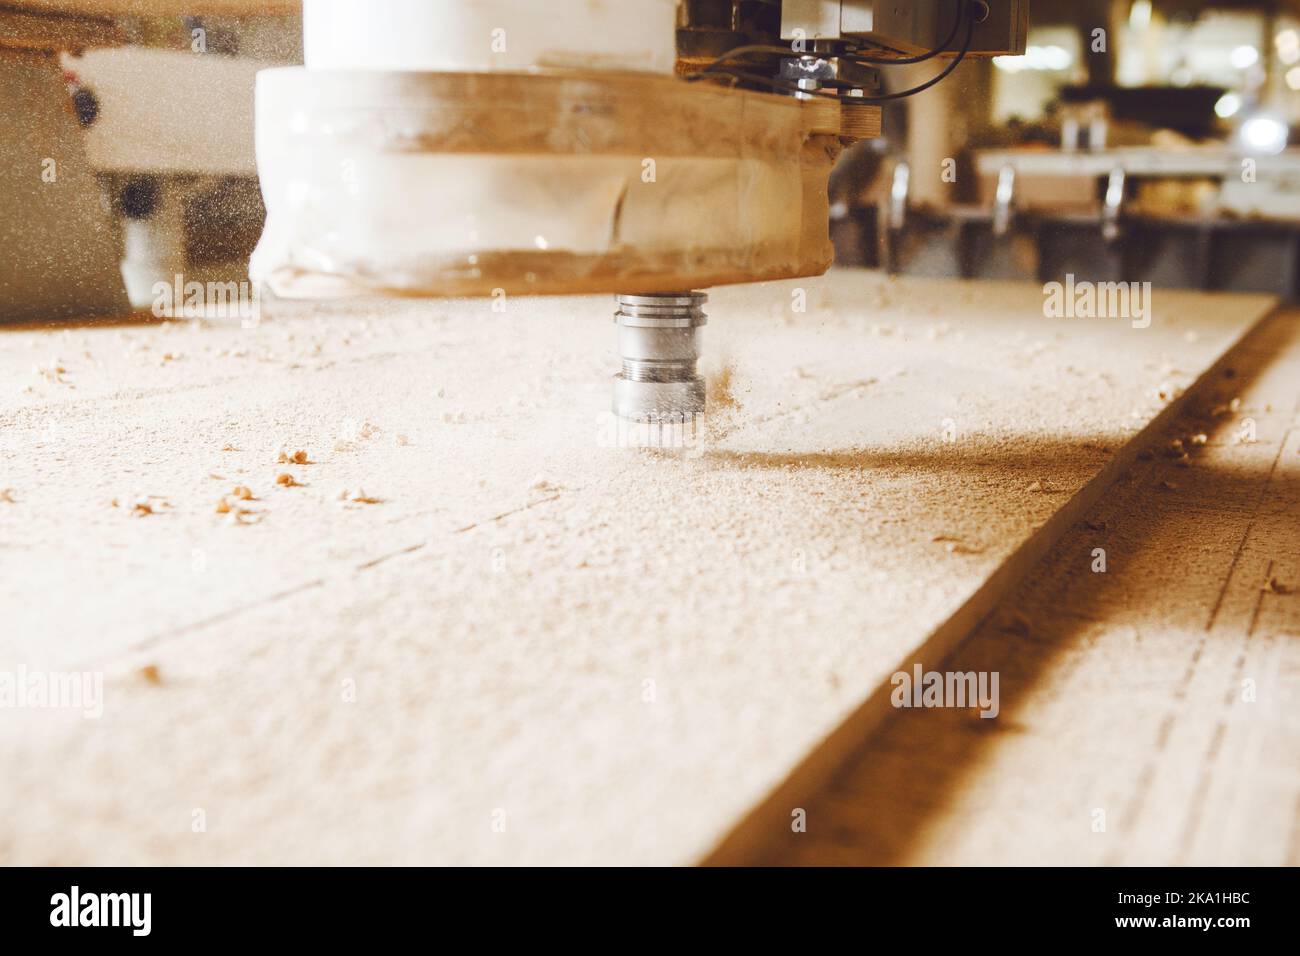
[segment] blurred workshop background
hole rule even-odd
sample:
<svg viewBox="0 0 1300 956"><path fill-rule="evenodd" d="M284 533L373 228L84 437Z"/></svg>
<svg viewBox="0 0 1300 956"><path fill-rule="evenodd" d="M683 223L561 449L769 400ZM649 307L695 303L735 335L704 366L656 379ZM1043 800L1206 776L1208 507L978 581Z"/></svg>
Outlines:
<svg viewBox="0 0 1300 956"><path fill-rule="evenodd" d="M1070 273L1095 281L1152 281L1156 286L1269 292L1295 298L1300 217L1300 151L1288 148L1300 109L1300 4L1288 0L1033 0L1026 54L963 63L957 81L887 109L885 139L857 145L844 159L834 186L833 227L838 261L924 275L1054 280Z"/></svg>
<svg viewBox="0 0 1300 956"><path fill-rule="evenodd" d="M1296 299L1300 250L1300 150L1287 148L1300 113L1300 0L1033 0L1025 55L964 62L949 83L887 107L883 138L859 143L845 154L832 182L832 232L838 264L877 267L904 274L1049 281L1070 274L1095 281L1152 281L1156 286L1269 292ZM8 105L0 118L0 175L11 187L0 193L0 246L5 262L3 316L10 320L115 313L148 306L154 282L182 273L201 282L243 279L265 215L257 183L253 138L253 82L259 68L302 61L301 18L296 0L209 0L201 6L230 14L186 17L184 0L143 3L138 0L0 0L0 92ZM683 29L728 31L749 0L683 0L679 20ZM887 68L886 84L899 90L933 74L933 64ZM35 163L67 187L56 191L16 172Z"/></svg>

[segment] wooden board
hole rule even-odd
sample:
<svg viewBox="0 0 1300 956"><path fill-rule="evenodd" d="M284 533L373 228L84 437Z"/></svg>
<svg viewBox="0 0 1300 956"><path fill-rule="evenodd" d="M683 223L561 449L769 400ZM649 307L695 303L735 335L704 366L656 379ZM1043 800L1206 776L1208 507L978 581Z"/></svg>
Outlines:
<svg viewBox="0 0 1300 956"><path fill-rule="evenodd" d="M70 50L77 51L100 46L115 46L123 42L124 35L112 22L101 19L39 15L0 5L0 47L21 50L43 52Z"/></svg>
<svg viewBox="0 0 1300 956"><path fill-rule="evenodd" d="M956 710L898 710L828 783L796 797L808 815L805 834L774 828L745 856L745 862L865 865L1297 865L1300 861L1300 758L1295 717L1300 689L1300 312L1281 312L1258 331L1170 428L1150 459L1138 462L942 669L1000 671L1001 714L988 724ZM1191 451L1189 464L1164 453L1176 439ZM1097 548L1106 551L1106 571L1095 571Z"/></svg>
<svg viewBox="0 0 1300 956"><path fill-rule="evenodd" d="M288 15L301 13L301 0L5 0L2 5L47 14L97 17L116 16L249 15Z"/></svg>
<svg viewBox="0 0 1300 956"><path fill-rule="evenodd" d="M0 373L20 386L0 398L0 486L14 489L0 509L0 667L104 672L103 719L57 710L11 709L0 723L4 862L556 862L683 863L701 859L837 729L853 718L901 662L966 630L1015 582L1003 569L1047 548L1139 435L1272 306L1269 299L1156 292L1153 326L1136 330L1123 320L1046 320L1040 287L901 281L850 271L819 280L716 290L708 332L716 408L735 402L698 454L678 459L601 447L614 358L611 302L603 298L454 302L389 305L371 310L272 309L260 327L89 328L5 334ZM234 525L214 507L237 484L252 489L252 525ZM280 448L307 450L312 465L277 465ZM279 473L292 473L304 487L277 487Z"/></svg>

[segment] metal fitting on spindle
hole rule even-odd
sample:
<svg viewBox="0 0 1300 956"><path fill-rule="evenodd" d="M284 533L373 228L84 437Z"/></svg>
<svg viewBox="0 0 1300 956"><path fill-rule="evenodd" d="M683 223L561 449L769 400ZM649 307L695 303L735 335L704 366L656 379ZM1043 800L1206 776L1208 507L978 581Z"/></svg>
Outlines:
<svg viewBox="0 0 1300 956"><path fill-rule="evenodd" d="M702 327L708 323L703 308L707 295L696 292L649 295L619 295L615 321L618 327L622 372L615 376L614 413L625 421L655 425L675 425L694 426L705 411L705 384L698 372Z"/></svg>

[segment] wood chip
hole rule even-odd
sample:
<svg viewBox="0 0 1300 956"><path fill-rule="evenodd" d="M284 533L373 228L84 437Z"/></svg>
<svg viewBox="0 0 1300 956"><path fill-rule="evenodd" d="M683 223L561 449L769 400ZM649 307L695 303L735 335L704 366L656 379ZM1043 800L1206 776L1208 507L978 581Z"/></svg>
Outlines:
<svg viewBox="0 0 1300 956"><path fill-rule="evenodd" d="M281 473L276 478L276 485L284 487L301 487L292 474L286 473Z"/></svg>
<svg viewBox="0 0 1300 956"><path fill-rule="evenodd" d="M153 664L141 667L138 672L140 677L150 684L159 685L162 683L160 672L158 666Z"/></svg>

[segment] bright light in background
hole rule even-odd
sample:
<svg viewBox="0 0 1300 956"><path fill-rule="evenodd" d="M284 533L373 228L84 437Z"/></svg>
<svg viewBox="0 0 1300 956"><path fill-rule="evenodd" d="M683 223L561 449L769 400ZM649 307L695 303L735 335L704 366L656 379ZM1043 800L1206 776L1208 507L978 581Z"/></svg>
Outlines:
<svg viewBox="0 0 1300 956"><path fill-rule="evenodd" d="M996 68L1009 72L1019 72L1028 70L1049 71L1063 71L1069 69L1073 62L1073 58L1069 52L1062 47L1054 45L1047 46L1028 46L1024 55L1018 56L1002 56L994 57L994 64Z"/></svg>
<svg viewBox="0 0 1300 956"><path fill-rule="evenodd" d="M1295 29L1288 29L1278 33L1275 38L1275 46L1280 60L1285 64L1293 64L1300 60L1300 36Z"/></svg>
<svg viewBox="0 0 1300 956"><path fill-rule="evenodd" d="M1289 88L1293 90L1300 91L1300 67L1294 67L1285 74L1286 82Z"/></svg>
<svg viewBox="0 0 1300 956"><path fill-rule="evenodd" d="M1280 153L1287 145L1288 129L1285 123L1272 116L1264 115L1257 115L1246 121L1241 128L1241 137L1242 143L1248 151L1269 154Z"/></svg>
<svg viewBox="0 0 1300 956"><path fill-rule="evenodd" d="M1259 60L1259 52L1255 47L1247 45L1234 47L1230 55L1230 62L1233 68L1239 70L1245 70L1255 65Z"/></svg>
<svg viewBox="0 0 1300 956"><path fill-rule="evenodd" d="M1150 24L1152 13L1152 5L1151 0L1135 0L1130 8L1129 25L1133 30L1145 30Z"/></svg>
<svg viewBox="0 0 1300 956"><path fill-rule="evenodd" d="M1215 103L1215 113L1221 118L1226 119L1236 115L1239 111L1242 104L1240 96L1234 93L1226 93Z"/></svg>

